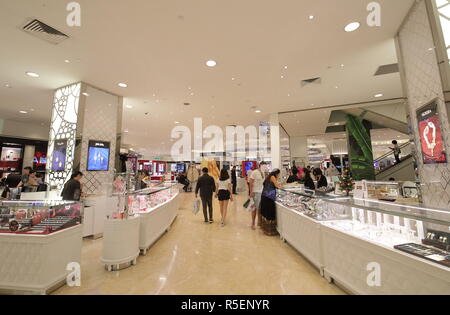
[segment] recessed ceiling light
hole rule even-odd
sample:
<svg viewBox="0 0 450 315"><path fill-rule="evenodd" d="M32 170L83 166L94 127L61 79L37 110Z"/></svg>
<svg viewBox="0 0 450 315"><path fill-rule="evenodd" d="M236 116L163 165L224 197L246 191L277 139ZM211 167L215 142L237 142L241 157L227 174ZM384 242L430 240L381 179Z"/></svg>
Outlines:
<svg viewBox="0 0 450 315"><path fill-rule="evenodd" d="M259 110L256 110L255 113L261 113L263 111Z"/></svg>
<svg viewBox="0 0 450 315"><path fill-rule="evenodd" d="M236 79L234 77L230 79L233 81Z"/></svg>
<svg viewBox="0 0 450 315"><path fill-rule="evenodd" d="M87 97L90 96L88 93L85 92L81 94L85 96Z"/></svg>
<svg viewBox="0 0 450 315"><path fill-rule="evenodd" d="M29 112L22 110L18 112L22 114L26 114Z"/></svg>
<svg viewBox="0 0 450 315"><path fill-rule="evenodd" d="M341 64L340 67L343 68L346 66L343 64Z"/></svg>
<svg viewBox="0 0 450 315"><path fill-rule="evenodd" d="M284 75L281 75L281 79L284 79Z"/></svg>
<svg viewBox="0 0 450 315"><path fill-rule="evenodd" d="M373 96L376 98L384 97L383 96L383 94L379 93L381 94L377 94Z"/></svg>
<svg viewBox="0 0 450 315"><path fill-rule="evenodd" d="M217 64L217 62L213 60L208 60L206 63L207 66L210 67L215 67Z"/></svg>
<svg viewBox="0 0 450 315"><path fill-rule="evenodd" d="M345 27L345 31L347 32L351 32L355 31L360 28L360 23L358 22L353 22L349 24Z"/></svg>
<svg viewBox="0 0 450 315"><path fill-rule="evenodd" d="M126 105L126 108L131 109L134 107L131 105Z"/></svg>
<svg viewBox="0 0 450 315"><path fill-rule="evenodd" d="M180 124L180 122L176 121L175 120L175 124Z"/></svg>
<svg viewBox="0 0 450 315"><path fill-rule="evenodd" d="M34 78L38 78L40 75L36 73L32 72L26 72L27 75Z"/></svg>
<svg viewBox="0 0 450 315"><path fill-rule="evenodd" d="M3 85L7 88L11 88L11 85L7 83L8 84Z"/></svg>
<svg viewBox="0 0 450 315"><path fill-rule="evenodd" d="M314 15L310 15L309 18L309 20L312 20L316 17Z"/></svg>
<svg viewBox="0 0 450 315"><path fill-rule="evenodd" d="M287 65L283 67L285 68L283 69L286 69L287 71L288 67Z"/></svg>
<svg viewBox="0 0 450 315"><path fill-rule="evenodd" d="M70 63L70 60L67 59L63 62L67 63Z"/></svg>
<svg viewBox="0 0 450 315"><path fill-rule="evenodd" d="M129 86L125 83L118 83L118 86L123 88L127 88Z"/></svg>

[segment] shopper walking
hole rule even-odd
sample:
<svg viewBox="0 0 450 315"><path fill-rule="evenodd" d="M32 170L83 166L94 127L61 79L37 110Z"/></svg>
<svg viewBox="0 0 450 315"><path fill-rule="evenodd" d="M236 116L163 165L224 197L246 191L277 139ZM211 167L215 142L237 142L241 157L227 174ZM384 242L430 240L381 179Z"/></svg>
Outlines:
<svg viewBox="0 0 450 315"><path fill-rule="evenodd" d="M232 193L233 195L237 195L237 173L236 166L233 166L232 170L231 171L231 175L232 189Z"/></svg>
<svg viewBox="0 0 450 315"><path fill-rule="evenodd" d="M220 206L221 220L221 226L224 227L225 225L228 205L230 200L233 201L232 189L232 185L228 171L225 168L221 170L220 176L217 187L218 187L218 191L215 198L218 198Z"/></svg>
<svg viewBox="0 0 450 315"><path fill-rule="evenodd" d="M280 170L275 168L269 175L264 182L264 185L261 200L261 213L262 219L261 226L264 233L269 236L273 236L278 235L277 229L276 214L276 207L275 202L277 194L276 190L282 186L278 182L280 175Z"/></svg>
<svg viewBox="0 0 450 315"><path fill-rule="evenodd" d="M198 198L198 194L200 191L200 195L202 202L203 210L205 223L213 223L213 205L212 203L213 195L216 191L216 187L214 178L208 175L209 169L204 167L202 171L203 175L198 179L195 192L195 197ZM209 212L209 218L208 215L208 210Z"/></svg>
<svg viewBox="0 0 450 315"><path fill-rule="evenodd" d="M246 176L247 174L247 176L246 180L248 188L248 193L250 197L250 180L252 172L255 170L255 167L251 167L247 172Z"/></svg>
<svg viewBox="0 0 450 315"><path fill-rule="evenodd" d="M257 214L258 216L258 225L261 225L261 198L263 190L264 182L265 178L266 162L261 162L258 169L253 171L251 175L249 184L250 190L250 197L254 199L255 205L255 210L251 214L252 222L251 227L254 231L256 229L255 224Z"/></svg>

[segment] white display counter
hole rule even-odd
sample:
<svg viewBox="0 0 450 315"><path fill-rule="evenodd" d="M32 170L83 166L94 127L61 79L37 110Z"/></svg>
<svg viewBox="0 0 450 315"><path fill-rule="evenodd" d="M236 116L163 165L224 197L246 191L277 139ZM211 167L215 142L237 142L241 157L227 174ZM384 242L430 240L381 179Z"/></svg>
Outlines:
<svg viewBox="0 0 450 315"><path fill-rule="evenodd" d="M153 244L169 229L176 217L179 205L180 194L177 194L164 203L155 208L140 214L140 225L139 244L139 248L142 252L145 256L148 249Z"/></svg>
<svg viewBox="0 0 450 315"><path fill-rule="evenodd" d="M117 208L118 200L117 196L105 196L99 195L97 196L90 196L83 199L85 207L84 206L83 227L83 237L91 237L95 239L102 237L104 232L104 223L106 218L111 215L113 211Z"/></svg>
<svg viewBox="0 0 450 315"><path fill-rule="evenodd" d="M394 245L407 244L420 244L424 237L424 227L430 226L434 228L439 224L443 224L441 230L448 231L448 222L443 219L441 211L438 221L431 215L424 215L424 210L408 209L404 214L400 212L388 214L395 208L395 204L385 205L377 212L374 201L363 202L359 201L335 201L324 199L317 203L312 204L308 198L300 200L298 196L290 197L285 194L277 204L278 228L281 238L290 244L321 271L322 275L329 281L334 282L349 292L356 294L387 294L391 295L402 294L423 294L450 295L450 268L443 265L420 258L394 248ZM352 205L345 212L346 202ZM340 219L333 222L332 216ZM420 213L425 216L420 219Z"/></svg>
<svg viewBox="0 0 450 315"><path fill-rule="evenodd" d="M180 196L178 192L171 193L170 198L164 202L146 211L141 211L133 216L123 220L119 219L115 220L109 219L105 219L104 224L105 228L104 233L102 263L106 266L109 271L128 267L135 264L141 251L145 255L152 244L153 244L168 230L175 219L179 208Z"/></svg>
<svg viewBox="0 0 450 315"><path fill-rule="evenodd" d="M81 263L82 229L82 224L46 235L6 234L0 233L0 293L12 294L17 293L30 293L45 294L65 284L67 275L70 273L66 269L69 263L73 262L77 263Z"/></svg>
<svg viewBox="0 0 450 315"><path fill-rule="evenodd" d="M321 224L318 222L304 215L286 207L279 203L277 203L277 217L278 231L283 241L285 241L289 243L318 269L323 276L323 270L324 264L321 243Z"/></svg>

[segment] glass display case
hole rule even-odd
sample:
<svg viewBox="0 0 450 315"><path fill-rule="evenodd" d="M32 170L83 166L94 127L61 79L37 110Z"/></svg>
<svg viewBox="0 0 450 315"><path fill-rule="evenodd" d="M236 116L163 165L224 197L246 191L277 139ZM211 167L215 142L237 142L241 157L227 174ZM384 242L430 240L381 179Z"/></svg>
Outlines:
<svg viewBox="0 0 450 315"><path fill-rule="evenodd" d="M0 233L33 234L41 235L49 234L77 225L82 223L83 211L83 204L76 202L54 201L41 201L37 202L23 201L0 201Z"/></svg>
<svg viewBox="0 0 450 315"><path fill-rule="evenodd" d="M432 209L421 206L413 206L379 200L373 200L331 195L323 195L298 189L279 189L278 202L285 207L298 212L317 221L322 225L377 245L408 253L450 268L450 211L442 209ZM387 194L393 194L396 189L393 185L392 192L388 189Z"/></svg>
<svg viewBox="0 0 450 315"><path fill-rule="evenodd" d="M136 191L125 192L118 194L119 202L118 210L112 213L112 219L125 219L129 217L133 217L151 211L157 207L173 198L178 192L178 187L176 183L150 183L148 188Z"/></svg>

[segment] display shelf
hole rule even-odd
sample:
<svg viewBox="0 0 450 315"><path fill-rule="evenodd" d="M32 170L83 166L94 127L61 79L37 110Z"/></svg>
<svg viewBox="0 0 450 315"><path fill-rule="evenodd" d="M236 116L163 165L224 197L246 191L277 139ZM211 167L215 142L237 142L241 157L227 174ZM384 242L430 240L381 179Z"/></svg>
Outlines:
<svg viewBox="0 0 450 315"><path fill-rule="evenodd" d="M277 214L280 235L316 266L320 269L327 279L335 281L353 293L364 294L450 294L450 253L446 251L450 224L450 211L378 201L330 195L317 195L294 188L280 190L277 205ZM372 266L378 266L380 270L379 278L380 285L370 286L368 280ZM405 248L420 247L425 245L430 251L406 251ZM309 219L310 227L305 224L305 217Z"/></svg>

